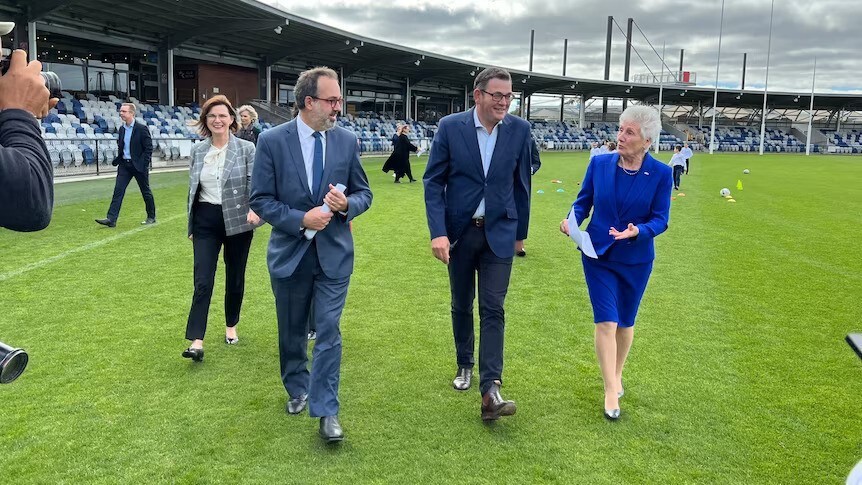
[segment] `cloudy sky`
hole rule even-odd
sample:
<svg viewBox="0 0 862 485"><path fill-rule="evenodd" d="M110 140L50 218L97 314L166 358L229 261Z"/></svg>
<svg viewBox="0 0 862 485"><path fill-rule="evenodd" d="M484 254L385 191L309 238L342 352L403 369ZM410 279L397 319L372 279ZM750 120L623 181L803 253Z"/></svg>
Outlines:
<svg viewBox="0 0 862 485"><path fill-rule="evenodd" d="M567 75L598 80L603 77L607 16L615 18L610 79L623 80L626 18L633 17L635 22L633 45L645 62L632 52L631 76L661 70L659 56L648 46L647 39L660 54L665 43L667 66L678 69L680 49L685 49L684 70L696 72L698 85L714 87L722 0L411 0L400 2L373 0L330 0L326 3L301 0L261 0L293 14L367 37L472 61L526 70L529 64L530 30L535 29L534 71L561 75L564 39L568 39ZM816 92L862 92L862 62L858 50L861 0L775 0L768 83L770 90L810 92L813 64L817 57ZM741 84L743 53L748 53L746 89L762 89L766 80L767 50L771 0L725 0L719 86L737 89Z"/></svg>

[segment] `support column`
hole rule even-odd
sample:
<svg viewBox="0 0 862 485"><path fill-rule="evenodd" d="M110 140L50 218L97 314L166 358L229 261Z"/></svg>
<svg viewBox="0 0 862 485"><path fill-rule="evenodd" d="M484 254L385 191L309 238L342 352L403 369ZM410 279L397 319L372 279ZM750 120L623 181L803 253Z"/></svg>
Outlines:
<svg viewBox="0 0 862 485"><path fill-rule="evenodd" d="M341 80L341 96L343 100L341 107L341 115L344 116L347 110L347 105L346 96L347 98L346 80L344 74L344 70L342 66L339 71Z"/></svg>
<svg viewBox="0 0 862 485"><path fill-rule="evenodd" d="M464 95L464 111L467 111L469 108L469 88L466 84L465 86Z"/></svg>
<svg viewBox="0 0 862 485"><path fill-rule="evenodd" d="M604 80L609 80L610 70L611 51L613 20L613 16L608 16L607 25L607 31L606 50L604 72ZM608 98L604 96L602 103L602 118L603 122L607 114L608 104Z"/></svg>
<svg viewBox="0 0 862 485"><path fill-rule="evenodd" d="M411 89L409 77L406 80L406 88L405 92L404 103L405 121L410 120L411 118Z"/></svg>
<svg viewBox="0 0 862 485"><path fill-rule="evenodd" d="M584 95L580 96L579 120L579 128L584 129L585 127L585 103L587 99Z"/></svg>
<svg viewBox="0 0 862 485"><path fill-rule="evenodd" d="M175 98L174 75L175 72L174 67L174 53L173 49L168 49L167 70L167 82L168 104L170 106L175 106Z"/></svg>
<svg viewBox="0 0 862 485"><path fill-rule="evenodd" d="M258 98L261 99L271 100L271 66L268 57L263 57L258 62L258 92L259 90Z"/></svg>
<svg viewBox="0 0 862 485"><path fill-rule="evenodd" d="M157 68L158 84L158 103L163 104L167 103L169 97L168 92L168 65L169 51L170 51L164 43L158 50Z"/></svg>
<svg viewBox="0 0 862 485"><path fill-rule="evenodd" d="M35 22L28 22L28 59L33 60L37 58L37 45L36 26Z"/></svg>
<svg viewBox="0 0 862 485"><path fill-rule="evenodd" d="M626 46L625 54L624 75L624 81L629 81L631 53L633 22L633 18L629 17L627 21ZM624 97L622 101L622 110L624 111L627 107L628 99ZM663 66L662 68L662 74L663 72Z"/></svg>

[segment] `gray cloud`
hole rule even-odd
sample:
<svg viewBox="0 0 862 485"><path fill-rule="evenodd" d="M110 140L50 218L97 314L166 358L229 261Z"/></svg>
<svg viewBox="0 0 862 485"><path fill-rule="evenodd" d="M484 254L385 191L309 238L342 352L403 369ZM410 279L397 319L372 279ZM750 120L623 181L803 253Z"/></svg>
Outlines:
<svg viewBox="0 0 862 485"><path fill-rule="evenodd" d="M562 69L563 39L568 38L567 75L600 80L603 76L607 17L612 14L620 28L625 29L627 17L632 17L659 53L665 43L667 64L673 70L679 68L679 50L685 49L684 69L697 73L698 85L714 86L721 4L720 0L642 0L638 3L622 0L591 1L585 0L494 0L435 2L428 0L416 0L400 5L370 0L335 0L326 5L295 0L266 0L288 12L367 37L473 61L520 69L528 69L530 30L536 29L534 71L559 75ZM817 56L817 92L841 91L862 92L860 77L862 65L855 48L858 33L854 23L858 15L856 2L837 0L776 0L768 80L770 90L809 92L814 57ZM719 79L720 86L738 86L741 80L743 53L748 53L746 87L762 86L766 79L766 63L770 8L770 0L726 0ZM632 52L631 75L660 71L660 61L636 27L632 44L644 59L645 64ZM614 25L611 79L623 80L625 47L624 34Z"/></svg>

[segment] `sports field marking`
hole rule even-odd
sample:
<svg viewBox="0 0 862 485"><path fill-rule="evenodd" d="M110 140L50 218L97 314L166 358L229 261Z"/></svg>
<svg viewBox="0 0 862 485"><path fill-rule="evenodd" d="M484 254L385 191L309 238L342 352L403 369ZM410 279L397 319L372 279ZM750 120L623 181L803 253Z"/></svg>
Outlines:
<svg viewBox="0 0 862 485"><path fill-rule="evenodd" d="M20 268L4 273L0 274L0 282L16 277L28 272L62 260L75 254L97 248L118 240L152 228L164 223L170 222L186 215L185 213L172 216L165 219L161 219L154 225L145 225L137 228L113 235L109 237L74 248L48 258L28 264Z"/></svg>

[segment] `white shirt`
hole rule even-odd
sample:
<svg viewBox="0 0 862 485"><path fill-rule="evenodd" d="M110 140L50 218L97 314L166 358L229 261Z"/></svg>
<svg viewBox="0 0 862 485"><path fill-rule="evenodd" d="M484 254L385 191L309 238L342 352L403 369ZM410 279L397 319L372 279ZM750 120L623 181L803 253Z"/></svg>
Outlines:
<svg viewBox="0 0 862 485"><path fill-rule="evenodd" d="M601 151L599 147L595 147L590 150L590 158L592 158L594 156L601 154Z"/></svg>
<svg viewBox="0 0 862 485"><path fill-rule="evenodd" d="M692 158L693 154L692 150L688 147L683 147L680 152L686 160Z"/></svg>
<svg viewBox="0 0 862 485"><path fill-rule="evenodd" d="M476 129L478 143L484 174L487 176L490 166L491 159L496 145L498 133L498 128L502 120L496 124L489 134L480 121L475 109L474 108L473 116ZM483 197L472 217L474 219L484 217L485 213L485 198Z"/></svg>
<svg viewBox="0 0 862 485"><path fill-rule="evenodd" d="M678 166L682 166L684 169L686 165L686 159L684 155L680 152L681 153L674 153L669 163L670 167Z"/></svg>
<svg viewBox="0 0 862 485"><path fill-rule="evenodd" d="M599 154L605 154L610 153L610 151L607 147L606 145L603 145L598 148L599 152Z"/></svg>
<svg viewBox="0 0 862 485"><path fill-rule="evenodd" d="M204 164L201 171L200 178L200 188L199 201L217 205L222 205L222 186L221 179L224 168L228 145L227 143L224 147L218 148L212 145L204 157Z"/></svg>
<svg viewBox="0 0 862 485"><path fill-rule="evenodd" d="M310 191L314 194L316 190L313 186L313 168L315 137L312 135L316 132L303 121L301 115L296 117L297 123L297 130L301 147L308 183ZM325 168L326 160L326 131L321 131L321 139L323 151L323 165Z"/></svg>

